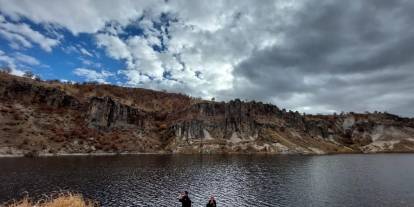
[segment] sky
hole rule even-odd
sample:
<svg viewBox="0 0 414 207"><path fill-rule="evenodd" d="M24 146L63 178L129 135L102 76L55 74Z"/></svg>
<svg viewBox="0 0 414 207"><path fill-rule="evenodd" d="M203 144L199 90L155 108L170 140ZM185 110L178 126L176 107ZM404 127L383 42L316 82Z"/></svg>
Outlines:
<svg viewBox="0 0 414 207"><path fill-rule="evenodd" d="M32 71L43 79L80 82L87 81L183 93L196 97L225 101L237 98L275 104L281 108L308 113L384 111L410 117L414 116L414 29L414 0L357 0L353 1L333 0L259 0L190 0L78 0L74 1L58 0L0 0L0 67L10 67L15 75L21 75L26 71Z"/></svg>

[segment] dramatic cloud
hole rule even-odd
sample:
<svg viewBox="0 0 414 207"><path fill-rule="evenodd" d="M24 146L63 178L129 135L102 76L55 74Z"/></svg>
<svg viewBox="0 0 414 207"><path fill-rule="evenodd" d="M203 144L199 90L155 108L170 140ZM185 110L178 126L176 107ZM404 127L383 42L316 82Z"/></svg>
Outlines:
<svg viewBox="0 0 414 207"><path fill-rule="evenodd" d="M414 103L414 58L414 31L410 28L414 17L414 2L406 0L372 0L356 1L322 0L278 1L273 0L251 1L247 0L211 1L186 1L182 0L154 1L95 1L91 0L69 1L32 1L28 0L14 1L0 0L0 12L14 22L7 22L4 17L0 18L0 35L18 47L30 47L34 43L49 51L60 42L41 41L28 33L29 26L18 22L22 17L39 24L55 28L65 28L76 36L83 33L91 36L97 49L103 49L108 57L123 63L124 67L113 73L92 70L78 67L74 73L90 80L105 82L109 76L123 76L124 85L183 92L206 98L215 97L220 101L235 98L254 99L273 103L283 107L308 113L326 113L348 111L384 110L408 116L414 116L411 107ZM94 53L77 45L66 45L63 50L68 53L75 52L89 58L94 57ZM83 59L83 65L92 65L89 60Z"/></svg>
<svg viewBox="0 0 414 207"><path fill-rule="evenodd" d="M358 111L371 110L388 110L398 114L414 115L413 111L406 107L409 103L414 104L414 97L410 95L414 90L414 61L411 57L414 53L414 48L412 44L414 37L414 31L407 30L414 17L412 11L414 4L408 1L395 1L391 4L387 1L363 1L350 3L343 1L310 1L292 16L292 24L282 28L284 37L281 43L267 48L256 50L251 56L235 66L233 73L236 78L233 89L224 94L270 101L280 103L290 108L313 112L320 111L329 111L352 110Z"/></svg>
<svg viewBox="0 0 414 207"><path fill-rule="evenodd" d="M77 68L73 71L75 75L82 77L86 79L86 81L95 81L101 83L108 83L106 79L111 76L115 75L107 71L103 70L99 72L96 71L91 69L83 68Z"/></svg>

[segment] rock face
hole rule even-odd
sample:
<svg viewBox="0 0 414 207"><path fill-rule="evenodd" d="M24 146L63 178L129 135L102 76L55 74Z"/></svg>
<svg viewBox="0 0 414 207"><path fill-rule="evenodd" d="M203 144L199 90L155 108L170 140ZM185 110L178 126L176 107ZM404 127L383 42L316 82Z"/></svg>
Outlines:
<svg viewBox="0 0 414 207"><path fill-rule="evenodd" d="M265 117L270 116L275 116L278 112L278 107L253 103L242 103L239 99L228 103L211 103L209 102L196 104L189 109L186 113L194 115L189 119L185 119L172 126L176 132L177 137L186 139L191 138L206 138L206 131L210 131L209 133L214 135L214 137L224 139L230 138L234 134L245 139L250 137L257 136L261 123L257 118L261 116Z"/></svg>
<svg viewBox="0 0 414 207"><path fill-rule="evenodd" d="M267 123L267 119L274 117L275 118L280 113L279 109L275 106L259 103L252 102L248 103L244 103L239 100L235 100L227 103L207 102L195 104L182 113L184 117L178 120L171 127L176 137L175 143L189 144L194 143L200 143L204 141L204 145L208 147L210 143L218 144L213 141L236 143L256 140L261 130L267 127L275 126L276 123Z"/></svg>
<svg viewBox="0 0 414 207"><path fill-rule="evenodd" d="M144 111L127 106L114 101L109 97L97 98L99 97L94 97L90 99L88 105L89 105L87 113L87 121L91 127L102 129L106 129L114 127L124 127L132 125L134 127L141 129L143 129L146 121L151 122L151 117L147 115Z"/></svg>
<svg viewBox="0 0 414 207"><path fill-rule="evenodd" d="M393 152L414 152L414 120L385 113L326 115L302 115L297 112L287 111L276 106L257 102L244 102L237 99L226 103L193 99L187 96L139 89L132 89L101 85L73 85L41 82L12 76L0 73L0 154L37 153L56 153L141 152L206 153L246 153L305 154ZM123 97L123 91L129 95Z"/></svg>
<svg viewBox="0 0 414 207"><path fill-rule="evenodd" d="M353 114L316 116L308 115L303 116L296 112L287 112L272 105L253 102L244 103L239 100L235 100L227 103L207 102L195 104L181 114L185 114L172 125L170 130L174 131L175 139L169 147L172 151L181 152L191 151L208 152L252 152L287 153L329 153L352 152L403 151L414 151L413 145L414 127L412 119L402 118L392 115L383 113L367 114Z"/></svg>

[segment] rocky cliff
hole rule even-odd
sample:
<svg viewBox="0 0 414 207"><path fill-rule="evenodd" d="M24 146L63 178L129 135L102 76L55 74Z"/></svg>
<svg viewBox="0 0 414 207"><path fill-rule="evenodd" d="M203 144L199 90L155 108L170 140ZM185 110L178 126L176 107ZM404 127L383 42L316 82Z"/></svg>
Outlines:
<svg viewBox="0 0 414 207"><path fill-rule="evenodd" d="M371 113L363 114L351 113L336 115L305 115L281 109L274 105L257 102L244 102L236 99L225 103L195 99L184 95L140 89L125 88L107 85L85 84L65 84L57 82L42 82L0 73L0 154L52 154L75 153L127 153L144 152L167 153L256 153L293 154L354 153L389 152L414 152L414 119L403 118L387 113Z"/></svg>

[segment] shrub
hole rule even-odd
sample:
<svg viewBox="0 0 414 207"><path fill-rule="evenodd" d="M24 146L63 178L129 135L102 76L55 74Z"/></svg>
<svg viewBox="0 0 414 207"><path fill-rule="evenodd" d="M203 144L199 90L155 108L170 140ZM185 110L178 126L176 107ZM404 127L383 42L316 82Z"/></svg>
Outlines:
<svg viewBox="0 0 414 207"><path fill-rule="evenodd" d="M26 197L19 201L16 201L10 202L0 206L11 207L35 207L33 206L40 207L92 207L99 206L97 203L91 200L83 198L84 197L78 194L68 193L59 193L58 195L52 196L46 197L46 198L36 202Z"/></svg>

